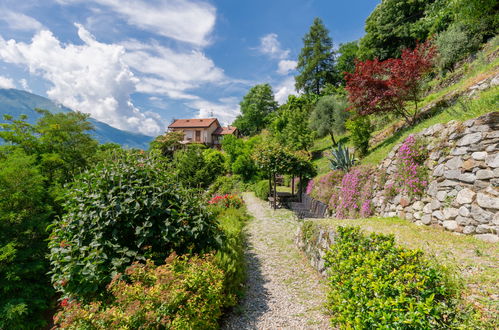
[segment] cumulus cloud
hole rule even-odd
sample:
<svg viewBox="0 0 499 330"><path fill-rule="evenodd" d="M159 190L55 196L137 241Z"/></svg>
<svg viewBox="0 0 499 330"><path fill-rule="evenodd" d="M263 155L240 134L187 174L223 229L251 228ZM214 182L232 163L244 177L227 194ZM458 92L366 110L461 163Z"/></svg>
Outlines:
<svg viewBox="0 0 499 330"><path fill-rule="evenodd" d="M10 78L2 76L0 76L0 88L5 89L10 89L15 88L15 86L14 81Z"/></svg>
<svg viewBox="0 0 499 330"><path fill-rule="evenodd" d="M290 76L285 79L274 88L275 92L275 97L276 101L280 104L284 104L286 102L289 95L297 95L296 91L295 90L295 82L294 77Z"/></svg>
<svg viewBox="0 0 499 330"><path fill-rule="evenodd" d="M31 88L30 88L28 83L26 79L22 78L24 79L20 79L19 82L24 90L29 91L27 92L32 92Z"/></svg>
<svg viewBox="0 0 499 330"><path fill-rule="evenodd" d="M297 61L289 60L280 60L278 64L278 68L277 73L281 74L282 75L286 75L291 71L295 70L297 65Z"/></svg>
<svg viewBox="0 0 499 330"><path fill-rule="evenodd" d="M130 94L134 92L138 81L124 61L125 48L120 45L99 43L82 25L76 25L78 29L78 36L83 41L83 45L63 44L49 31L43 30L35 35L30 43L18 42L14 40L4 40L0 35L0 60L10 63L26 66L30 73L41 76L52 84L51 88L47 91L48 96L73 109L88 113L95 118L118 128L153 135L158 134L162 131L163 125L156 117L143 113L132 104Z"/></svg>
<svg viewBox="0 0 499 330"><path fill-rule="evenodd" d="M32 17L26 15L22 13L12 11L6 9L2 9L2 15L0 15L0 20L6 22L10 28L15 30L30 31L37 31L42 29L43 25L38 21Z"/></svg>
<svg viewBox="0 0 499 330"><path fill-rule="evenodd" d="M194 100L199 98L187 92L187 90L193 89L207 83L225 83L228 79L224 74L223 70L216 66L213 61L204 55L201 51L195 50L188 52L178 52L155 43L146 44L136 41L130 41L122 43L127 51L124 57L125 63L142 76L137 86L138 92L164 94L171 98L176 99Z"/></svg>
<svg viewBox="0 0 499 330"><path fill-rule="evenodd" d="M278 39L278 35L274 33L271 33L264 36L260 39L260 44L258 50L263 54L267 55L272 58L277 59L286 59L289 55L289 50L283 50Z"/></svg>
<svg viewBox="0 0 499 330"><path fill-rule="evenodd" d="M56 0L62 4L68 4L80 2L92 2L104 6L119 15L126 20L128 24L135 26L146 31L184 42L200 46L204 46L210 43L210 35L214 27L216 19L216 9L210 4L203 1L181 0L158 1L116 0Z"/></svg>

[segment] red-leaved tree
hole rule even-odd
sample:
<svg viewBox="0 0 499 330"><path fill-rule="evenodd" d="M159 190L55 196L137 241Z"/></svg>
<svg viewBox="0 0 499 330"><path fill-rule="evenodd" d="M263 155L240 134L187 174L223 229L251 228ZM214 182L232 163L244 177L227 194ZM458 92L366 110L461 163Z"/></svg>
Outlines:
<svg viewBox="0 0 499 330"><path fill-rule="evenodd" d="M419 114L418 103L421 97L423 77L431 70L436 52L435 48L428 41L419 45L413 50L407 49L403 51L400 59L389 59L381 62L377 59L357 62L354 73L345 73L346 86L353 109L362 115L385 112L394 112L404 117L408 124L413 124ZM409 102L413 102L413 106L409 106Z"/></svg>

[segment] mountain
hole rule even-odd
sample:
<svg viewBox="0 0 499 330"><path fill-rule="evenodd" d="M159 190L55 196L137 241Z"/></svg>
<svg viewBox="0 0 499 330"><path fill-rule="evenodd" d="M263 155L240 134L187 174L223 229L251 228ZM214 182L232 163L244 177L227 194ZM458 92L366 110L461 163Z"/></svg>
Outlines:
<svg viewBox="0 0 499 330"><path fill-rule="evenodd" d="M72 110L44 97L24 91L15 89L0 89L0 122L3 122L3 114L8 114L16 118L23 113L28 116L28 122L33 124L42 116L33 109L38 108L48 110L53 113L66 112L71 112ZM116 143L127 148L134 148L147 149L153 137L147 136L142 134L130 132L118 129L92 118L88 119L94 126L94 130L89 133L101 143Z"/></svg>

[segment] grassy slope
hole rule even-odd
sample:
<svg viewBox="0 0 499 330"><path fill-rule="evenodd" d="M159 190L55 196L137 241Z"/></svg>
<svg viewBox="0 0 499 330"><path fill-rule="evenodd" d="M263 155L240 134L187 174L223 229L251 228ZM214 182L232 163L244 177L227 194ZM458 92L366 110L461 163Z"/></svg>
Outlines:
<svg viewBox="0 0 499 330"><path fill-rule="evenodd" d="M424 120L412 127L397 132L371 149L370 153L364 158L360 160L360 164L377 164L382 161L395 145L403 141L408 135L416 133L438 123L446 123L452 120L464 121L492 111L499 111L499 87L495 87L477 95L474 99L461 98L459 102L450 108L442 109L433 116ZM439 84L445 84L445 81L452 81L460 77L457 82L428 95L420 103L421 108L442 99L448 94L466 90L478 82L499 73L499 40L499 36L488 43L482 51L477 54L475 61L463 65L452 73L448 74L445 79L439 78L428 83L433 87ZM311 150L315 156L313 162L317 167L319 175L329 172L329 151L332 147L332 143L329 137L316 140ZM393 125L398 121L391 121L373 135ZM348 145L348 134L338 138ZM492 61L487 59L493 57Z"/></svg>
<svg viewBox="0 0 499 330"><path fill-rule="evenodd" d="M441 264L449 268L451 274L457 275L457 280L463 285L465 298L481 310L487 319L497 317L499 310L497 295L499 291L498 273L499 257L499 245L485 242L472 237L453 234L437 227L418 226L406 220L395 218L370 218L362 219L347 220L331 219L315 220L320 224L331 227L351 225L357 225L369 232L379 232L387 234L394 234L398 243L410 248L421 249L431 258L435 259ZM496 297L494 303L494 294Z"/></svg>

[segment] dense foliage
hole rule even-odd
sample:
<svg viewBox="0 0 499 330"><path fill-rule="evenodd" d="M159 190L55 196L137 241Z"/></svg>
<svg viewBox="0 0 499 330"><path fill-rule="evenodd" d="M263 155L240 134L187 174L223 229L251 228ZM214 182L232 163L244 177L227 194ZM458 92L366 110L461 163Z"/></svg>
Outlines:
<svg viewBox="0 0 499 330"><path fill-rule="evenodd" d="M335 242L325 256L328 269L329 290L328 303L333 327L370 329L379 328L427 329L442 328L449 328L456 320L458 297L457 290L450 282L447 274L424 258L421 250L411 250L397 246L393 236L372 233L368 235L362 233L358 227L338 227Z"/></svg>
<svg viewBox="0 0 499 330"><path fill-rule="evenodd" d="M357 62L354 74L346 74L347 83L346 87L352 107L361 115L376 114L386 112L393 112L403 117L409 125L415 122L419 113L418 103L421 98L424 76L433 67L435 48L428 43L418 45L414 50L404 49L400 59L390 59L383 61L376 59L363 62ZM408 106L407 102L413 102L413 107Z"/></svg>
<svg viewBox="0 0 499 330"><path fill-rule="evenodd" d="M162 266L155 266L153 262L149 261L145 264L141 263L135 263L126 269L123 276L116 276L110 283L106 290L113 298L111 303L93 302L87 304L72 300L63 300L61 304L63 308L55 317L56 325L65 329L88 329L117 328L124 329L128 328L139 329L151 328L158 329L213 329L218 327L218 321L226 301L224 293L224 272L216 266L213 256L192 256L184 258L171 255Z"/></svg>
<svg viewBox="0 0 499 330"><path fill-rule="evenodd" d="M315 131L318 137L330 136L334 145L336 145L335 135L345 133L345 122L349 115L349 114L346 110L348 105L346 101L343 97L331 95L321 97L313 109L309 121L310 128Z"/></svg>
<svg viewBox="0 0 499 330"><path fill-rule="evenodd" d="M158 160L140 154L123 152L109 161L101 163L79 176L68 188L63 198L65 214L53 224L49 243L51 264L52 281L57 290L62 292L64 296L73 296L92 299L102 292L113 276L122 271L134 261L150 259L159 264L171 253L201 252L213 249L219 245L221 234L217 228L216 221L207 211L197 196L178 185L175 178L171 176Z"/></svg>
<svg viewBox="0 0 499 330"><path fill-rule="evenodd" d="M253 185L253 190L256 196L261 199L263 200L267 200L269 196L270 192L269 181L267 180L263 180L259 181Z"/></svg>
<svg viewBox="0 0 499 330"><path fill-rule="evenodd" d="M260 84L251 88L240 103L241 114L235 120L233 125L238 128L241 133L246 136L251 136L257 134L269 124L269 117L277 108L277 102L275 101L273 92L271 86L268 84Z"/></svg>
<svg viewBox="0 0 499 330"><path fill-rule="evenodd" d="M329 36L329 32L320 18L315 18L308 33L303 38L304 45L298 57L297 70L299 73L295 78L295 86L297 91L302 91L308 94L314 93L318 96L327 83L336 84L338 79L336 74L334 65L335 55L333 49L333 44L332 40Z"/></svg>
<svg viewBox="0 0 499 330"><path fill-rule="evenodd" d="M223 175L227 172L225 167L226 163L225 155L219 151L212 149L208 149L201 145L190 145L185 149L179 150L174 153L174 159L173 161L174 167L177 173L177 177L182 184L187 187L198 188L206 188L215 180L217 176Z"/></svg>
<svg viewBox="0 0 499 330"><path fill-rule="evenodd" d="M365 156L369 149L369 143L373 129L369 116L355 116L355 117L347 121L345 125L350 134L349 138L359 155L360 156Z"/></svg>

